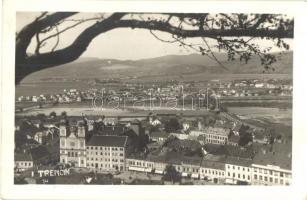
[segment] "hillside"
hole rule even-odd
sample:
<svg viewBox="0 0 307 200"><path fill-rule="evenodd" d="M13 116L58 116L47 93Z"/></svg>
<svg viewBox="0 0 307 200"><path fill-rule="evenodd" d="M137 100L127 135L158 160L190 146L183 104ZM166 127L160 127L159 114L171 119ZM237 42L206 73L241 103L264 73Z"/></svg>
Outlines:
<svg viewBox="0 0 307 200"><path fill-rule="evenodd" d="M246 64L238 60L232 61L227 61L226 54L216 53L216 56L219 60L227 69L225 69L214 61L205 56L197 54L183 55L169 55L155 58L136 60L123 60L109 59L87 58L81 58L75 62L51 68L34 73L28 76L23 82L51 81L60 80L89 79L97 78L100 79L120 79L129 80L136 79L145 81L158 79L163 80L176 79L180 79L183 77L197 77L208 76L218 74L262 74L264 68L260 65L260 61L255 56ZM277 56L278 61L272 65L275 69L274 74L292 74L292 64L293 60L292 52L287 52Z"/></svg>

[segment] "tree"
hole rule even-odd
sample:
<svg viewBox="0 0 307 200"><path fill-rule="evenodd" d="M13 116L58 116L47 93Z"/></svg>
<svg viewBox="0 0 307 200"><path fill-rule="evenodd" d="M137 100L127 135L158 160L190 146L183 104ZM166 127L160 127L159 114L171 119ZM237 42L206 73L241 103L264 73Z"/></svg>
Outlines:
<svg viewBox="0 0 307 200"><path fill-rule="evenodd" d="M177 118L171 118L165 122L165 131L169 133L171 132L175 132L181 129L182 127Z"/></svg>
<svg viewBox="0 0 307 200"><path fill-rule="evenodd" d="M239 144L240 146L244 146L248 144L248 143L253 141L253 138L252 133L248 130L250 129L249 126L242 125L239 131L240 138L239 140Z"/></svg>
<svg viewBox="0 0 307 200"><path fill-rule="evenodd" d="M55 114L57 113L53 111L49 114L49 117L54 118L58 115Z"/></svg>
<svg viewBox="0 0 307 200"><path fill-rule="evenodd" d="M173 165L167 165L165 169L165 173L162 178L163 181L172 181L173 183L178 182L182 181L181 180L181 176L179 172L177 171Z"/></svg>
<svg viewBox="0 0 307 200"><path fill-rule="evenodd" d="M39 120L44 121L46 117L47 116L43 113L38 113L36 116Z"/></svg>
<svg viewBox="0 0 307 200"><path fill-rule="evenodd" d="M154 37L163 42L176 43L185 48L193 49L223 65L217 59L212 48L226 52L230 61L237 58L243 62L247 62L254 55L258 56L261 63L266 69L270 69L270 65L276 61L276 57L270 53L271 48L262 48L253 40L256 38L264 39L273 41L278 48L287 50L290 46L283 40L286 38L293 38L294 19L283 15L273 14L227 14L223 13L219 14L197 13L155 13L151 14L137 13L123 13L101 14L95 17L86 19L76 19L78 12L60 12L52 13L44 12L33 21L25 26L16 35L16 50L15 55L16 70L15 83L19 84L24 77L34 72L59 65L71 62L79 58L89 45L93 39L99 35L118 28L147 29ZM61 49L58 49L61 34L84 23L89 24L74 40L70 45ZM157 31L169 33L172 39L168 40L163 39L158 35ZM28 54L27 49L30 45L32 41L36 47L34 54ZM43 46L52 42L54 41L53 47L43 53L41 51ZM201 38L201 44L194 44L188 41L187 38ZM215 45L211 46L207 39L215 41Z"/></svg>
<svg viewBox="0 0 307 200"><path fill-rule="evenodd" d="M67 118L67 113L68 112L64 111L61 113L61 117L65 119Z"/></svg>

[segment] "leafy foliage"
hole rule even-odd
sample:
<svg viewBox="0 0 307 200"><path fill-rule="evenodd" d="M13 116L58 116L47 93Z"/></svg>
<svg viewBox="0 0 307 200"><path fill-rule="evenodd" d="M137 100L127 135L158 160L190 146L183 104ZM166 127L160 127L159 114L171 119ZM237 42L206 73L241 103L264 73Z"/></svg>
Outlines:
<svg viewBox="0 0 307 200"><path fill-rule="evenodd" d="M177 171L173 165L167 165L165 169L165 173L162 178L163 181L170 181L174 183L176 182L180 182L181 180L181 176L179 172Z"/></svg>

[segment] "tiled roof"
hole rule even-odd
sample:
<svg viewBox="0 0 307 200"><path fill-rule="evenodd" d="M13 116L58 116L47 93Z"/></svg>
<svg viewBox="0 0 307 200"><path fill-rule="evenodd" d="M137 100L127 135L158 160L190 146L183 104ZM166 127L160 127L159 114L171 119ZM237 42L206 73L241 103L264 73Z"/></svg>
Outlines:
<svg viewBox="0 0 307 200"><path fill-rule="evenodd" d="M272 147L269 145L264 145L260 147L253 160L254 165L255 164L267 166L265 165L272 165L281 167L281 168L290 170L292 167L292 163L291 165L292 159L292 148L291 150L292 145L288 143L289 144L285 144L275 143Z"/></svg>
<svg viewBox="0 0 307 200"><path fill-rule="evenodd" d="M252 163L252 159L248 159L237 157L232 157L230 156L226 158L225 162L226 164L230 164L240 166L250 167Z"/></svg>
<svg viewBox="0 0 307 200"><path fill-rule="evenodd" d="M32 156L28 153L15 153L14 158L15 161L33 161Z"/></svg>
<svg viewBox="0 0 307 200"><path fill-rule="evenodd" d="M224 170L225 168L225 164L226 163L213 161L209 160L203 160L201 164L201 167L215 169Z"/></svg>
<svg viewBox="0 0 307 200"><path fill-rule="evenodd" d="M124 147L126 144L127 138L129 137L125 136L118 136L100 135L93 135L89 140L86 145L89 146L100 146L117 147Z"/></svg>

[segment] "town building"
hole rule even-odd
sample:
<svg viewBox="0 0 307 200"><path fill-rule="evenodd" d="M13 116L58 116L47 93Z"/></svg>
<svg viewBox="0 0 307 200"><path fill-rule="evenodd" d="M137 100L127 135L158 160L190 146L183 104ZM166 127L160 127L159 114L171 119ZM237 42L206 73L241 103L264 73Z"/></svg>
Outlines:
<svg viewBox="0 0 307 200"><path fill-rule="evenodd" d="M228 140L228 137L230 133L230 130L228 129L212 127L208 127L203 130L205 137L205 143L218 144L223 144L221 145L227 144Z"/></svg>
<svg viewBox="0 0 307 200"><path fill-rule="evenodd" d="M154 172L154 162L150 161L150 160L134 158L127 158L126 161L126 169L130 171L148 172Z"/></svg>
<svg viewBox="0 0 307 200"><path fill-rule="evenodd" d="M209 159L203 159L201 163L199 172L201 180L202 179L206 179L215 183L223 183L225 180L225 163L218 161L213 161Z"/></svg>
<svg viewBox="0 0 307 200"><path fill-rule="evenodd" d="M236 157L227 157L225 163L225 170L226 174L225 179L226 177L225 183L230 184L251 184L252 180L252 169L251 167L252 161L253 160L244 158Z"/></svg>
<svg viewBox="0 0 307 200"><path fill-rule="evenodd" d="M253 178L252 185L290 185L292 177L291 166L291 145L287 144L274 143L273 145L262 146L258 153L254 156L252 167L252 174Z"/></svg>
<svg viewBox="0 0 307 200"><path fill-rule="evenodd" d="M127 143L128 137L126 136L121 136L101 135L93 135L86 144L86 150L87 158L86 164L87 168L92 169L96 171L124 171L126 168L125 164L126 152Z"/></svg>
<svg viewBox="0 0 307 200"><path fill-rule="evenodd" d="M74 126L68 126L66 122L67 121L62 120L60 126L60 162L76 167L86 167L86 155L85 142L86 130L84 121L80 121Z"/></svg>
<svg viewBox="0 0 307 200"><path fill-rule="evenodd" d="M14 167L16 171L22 171L33 168L33 159L31 155L32 154L26 153L15 153L14 158Z"/></svg>
<svg viewBox="0 0 307 200"><path fill-rule="evenodd" d="M169 133L166 133L165 131L157 130L159 131L155 131L150 134L150 137L151 141L160 142L165 142L168 137L169 137Z"/></svg>

